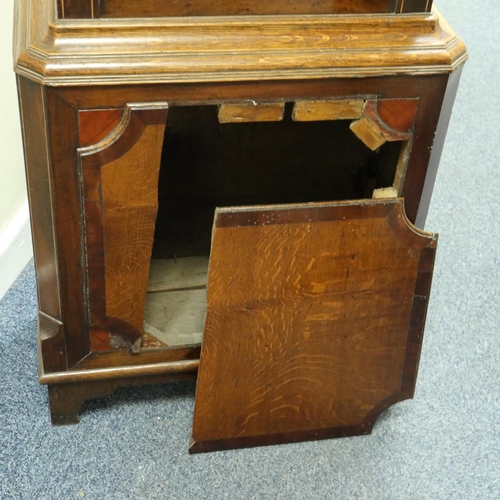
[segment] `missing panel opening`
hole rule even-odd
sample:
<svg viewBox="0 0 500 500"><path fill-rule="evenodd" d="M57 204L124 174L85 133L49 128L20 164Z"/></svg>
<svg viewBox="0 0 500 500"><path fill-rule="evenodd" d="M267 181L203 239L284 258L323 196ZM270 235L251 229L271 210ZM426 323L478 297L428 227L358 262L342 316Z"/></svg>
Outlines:
<svg viewBox="0 0 500 500"><path fill-rule="evenodd" d="M393 186L401 150L401 142L386 143L373 153L349 130L350 120L303 122L292 121L292 104L286 104L283 121L277 122L241 123L219 123L217 106L174 106L170 108L166 127L159 184L159 204L145 317L145 334L159 340L158 345L174 346L201 342L206 306L206 283L214 212L216 207L251 205L288 204L371 198L374 190Z"/></svg>

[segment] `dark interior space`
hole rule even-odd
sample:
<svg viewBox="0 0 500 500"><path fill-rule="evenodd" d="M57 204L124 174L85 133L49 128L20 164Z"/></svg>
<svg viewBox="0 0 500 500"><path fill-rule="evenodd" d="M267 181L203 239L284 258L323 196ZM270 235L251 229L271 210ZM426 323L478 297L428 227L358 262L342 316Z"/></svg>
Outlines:
<svg viewBox="0 0 500 500"><path fill-rule="evenodd" d="M279 122L239 123L219 124L217 106L174 106L169 110L163 149L159 186L159 207L152 258L190 257L209 254L214 211L216 207L269 204L296 203L371 198L373 189L392 186L402 143L387 143L375 152L370 151L349 129L350 121L294 122L291 118L293 103L286 105L284 120Z"/></svg>

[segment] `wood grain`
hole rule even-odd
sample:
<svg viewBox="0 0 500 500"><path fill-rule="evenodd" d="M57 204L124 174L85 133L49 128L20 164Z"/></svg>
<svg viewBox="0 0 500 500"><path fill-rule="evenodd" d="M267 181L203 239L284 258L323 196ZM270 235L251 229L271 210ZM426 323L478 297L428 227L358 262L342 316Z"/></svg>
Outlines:
<svg viewBox="0 0 500 500"><path fill-rule="evenodd" d="M384 99L418 99L419 101L413 132L413 139L408 152L407 167L404 171L403 185L399 194L405 198L405 206L408 217L414 224L418 217L418 227L423 227L430 200L439 154L433 155L432 170L427 177L429 163L437 133L441 152L444 142L446 127L437 128L441 114L443 99L447 96L446 104L441 119L442 123L446 125L449 121L452 103L460 79L461 71L457 71L451 75L441 74L425 76L399 76L368 78L330 78L274 81L270 80L261 85L257 85L253 82L212 82L208 84L193 84L104 86L57 88L61 97L73 106L80 109L93 108L104 108L125 106L127 102L147 102L159 100L185 105L213 104L217 105L225 101L236 101L248 99L267 101L278 99L293 102L299 96L314 96L318 99L349 98L358 95L378 95ZM424 200L420 200L424 183L426 194Z"/></svg>
<svg viewBox="0 0 500 500"><path fill-rule="evenodd" d="M101 168L101 182L104 240L106 296L106 311L108 316L119 318L130 323L138 329L142 330L144 315L144 309L157 208L157 198L158 180L164 125L148 126L140 139L126 154Z"/></svg>
<svg viewBox="0 0 500 500"><path fill-rule="evenodd" d="M425 308L415 309L415 302L427 303L429 289L416 286L422 278L426 284L430 281L436 238L411 228L404 214L402 200L394 200L296 206L226 209L216 212L208 287L208 306L196 396L191 453L316 438L369 433L378 414L388 405L411 396L411 383L402 387L402 380L414 381L416 373L414 354L420 351Z"/></svg>
<svg viewBox="0 0 500 500"><path fill-rule="evenodd" d="M148 292L163 292L201 289L206 288L209 259L208 255L201 257L193 257L169 259L151 259L148 287Z"/></svg>
<svg viewBox="0 0 500 500"><path fill-rule="evenodd" d="M68 370L89 354L90 348L84 289L85 278L84 273L84 244L82 236L81 199L79 168L76 151L78 146L78 111L52 89L44 88L47 114L46 120L49 142L49 154L53 183L51 202L54 210L56 243L58 251L59 287L66 351L63 355L66 359Z"/></svg>
<svg viewBox="0 0 500 500"><path fill-rule="evenodd" d="M350 127L353 132L365 145L373 151L377 150L381 146L388 140L378 122L368 117L363 117L351 123Z"/></svg>
<svg viewBox="0 0 500 500"><path fill-rule="evenodd" d="M184 357L198 357L199 349L146 349L137 355L122 349L112 352L90 352L86 274L85 241L89 234L81 235L84 224L77 148L101 141L113 131L120 112L128 102L168 101L179 105L224 104L247 100L291 102L303 100L418 98L419 102L411 132L413 137L404 144L408 168L398 168L398 193L404 195L408 218L423 227L453 102L466 52L463 44L437 11L428 15L310 16L247 16L243 18L139 19L107 19L105 23L81 21L77 17L100 17L98 0L59 1L59 15L67 21L56 19L55 0L16 0L15 61L20 80L21 107L25 125L25 148L30 189L40 303L40 333L43 376L58 375L59 381L71 379L71 371L59 371L78 366L86 373L74 372L82 381L89 377L125 376L122 368L142 370L143 363L173 363ZM420 325L426 302L425 293L415 298L412 308L412 366L417 367L421 334ZM403 376L404 392L387 399L371 411L375 417L382 409L411 393L417 369L411 368ZM393 10L407 13L424 5L420 0L398 0ZM100 153L103 165L115 161L106 152L115 151L111 146ZM428 273L415 285L419 290L431 286ZM360 428L342 428L337 435L359 432ZM93 334L115 335L109 330L93 329ZM123 327L127 325L102 322L96 326ZM139 10L148 6L148 0L134 3ZM98 204L90 219L99 221ZM110 122L103 118L108 113L117 115ZM329 429L317 432L327 438ZM102 230L97 222L90 230ZM405 129L402 122L394 128ZM136 140L131 133L130 144Z"/></svg>
<svg viewBox="0 0 500 500"><path fill-rule="evenodd" d="M447 74L460 66L466 59L465 46L436 10L426 15L395 15L391 13L349 16L306 16L300 15L173 18L117 19L91 23L85 20L60 21L55 16L54 0L17 0L15 43L16 72L43 83L58 86L110 84L136 84L229 81L261 81L308 78L388 76L398 74L414 75ZM141 10L144 2L127 2L125 6L134 5ZM168 7L177 2L161 2ZM269 2L258 2L264 7Z"/></svg>
<svg viewBox="0 0 500 500"><path fill-rule="evenodd" d="M133 350L139 351L143 328L144 312L157 206L158 177L166 116L166 105L149 105L128 106L121 125L116 131L116 136L110 136L93 147L80 149L84 186L89 285L89 311L92 327L97 330L121 335L130 342Z"/></svg>
<svg viewBox="0 0 500 500"><path fill-rule="evenodd" d="M285 102L263 103L258 103L253 101L251 102L232 104L220 104L218 117L220 123L264 122L272 122L281 121L283 118L285 107Z"/></svg>
<svg viewBox="0 0 500 500"><path fill-rule="evenodd" d="M298 100L294 106L292 118L296 121L310 121L335 120L356 119L361 117L365 100L359 99L338 99L336 100Z"/></svg>
<svg viewBox="0 0 500 500"><path fill-rule="evenodd" d="M32 225L39 305L39 309L48 315L61 320L61 307L59 297L59 289L56 246L53 208L50 202L53 188L53 184L47 137L45 110L45 99L43 88L37 84L23 78L18 78L18 84L23 132L24 152L25 156L28 188L31 204L30 216L32 221Z"/></svg>
<svg viewBox="0 0 500 500"><path fill-rule="evenodd" d="M411 132L414 124L418 105L418 99L380 99L375 101L368 101L365 111L365 115L370 114L377 117L384 125L389 130L403 134Z"/></svg>
<svg viewBox="0 0 500 500"><path fill-rule="evenodd" d="M382 99L378 100L367 100L364 105L361 118L353 122L350 127L359 139L370 149L375 150L388 141L407 141L411 139L411 133L415 120L418 107L418 99Z"/></svg>
<svg viewBox="0 0 500 500"><path fill-rule="evenodd" d="M114 130L119 124L122 118L123 113L123 109L109 109L105 110L85 110L79 111L79 125L80 147L88 147L98 143Z"/></svg>

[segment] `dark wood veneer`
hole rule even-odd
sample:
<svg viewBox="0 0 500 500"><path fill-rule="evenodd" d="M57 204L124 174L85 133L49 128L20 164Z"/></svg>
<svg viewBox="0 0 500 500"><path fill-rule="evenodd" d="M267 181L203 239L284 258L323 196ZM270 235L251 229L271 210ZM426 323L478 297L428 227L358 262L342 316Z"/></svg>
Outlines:
<svg viewBox="0 0 500 500"><path fill-rule="evenodd" d="M263 15L346 14L428 12L432 6L432 0L291 0L270 0L266 2L255 0L197 0L172 2L161 0L143 0L139 2L135 0L58 0L58 12L60 18L127 18L197 16L228 16Z"/></svg>

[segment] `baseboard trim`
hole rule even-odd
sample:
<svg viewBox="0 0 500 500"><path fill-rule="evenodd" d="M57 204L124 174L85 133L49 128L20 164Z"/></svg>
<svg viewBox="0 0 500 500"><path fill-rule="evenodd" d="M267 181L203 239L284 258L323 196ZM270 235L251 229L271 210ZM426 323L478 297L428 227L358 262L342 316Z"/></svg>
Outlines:
<svg viewBox="0 0 500 500"><path fill-rule="evenodd" d="M31 232L30 224L28 203L26 203L17 213L0 233L0 299L2 298L13 283L33 256Z"/></svg>

